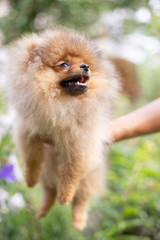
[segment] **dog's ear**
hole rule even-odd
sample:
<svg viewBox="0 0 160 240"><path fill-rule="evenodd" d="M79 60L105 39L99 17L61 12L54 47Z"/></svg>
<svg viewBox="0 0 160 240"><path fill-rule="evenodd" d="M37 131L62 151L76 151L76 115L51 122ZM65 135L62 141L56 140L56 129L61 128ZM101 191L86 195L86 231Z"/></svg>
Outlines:
<svg viewBox="0 0 160 240"><path fill-rule="evenodd" d="M29 66L36 63L37 61L37 60L42 63L41 56L40 52L41 44L35 41L33 43L32 41L29 45L25 46L26 50L27 50L28 56L27 60L28 62L28 66Z"/></svg>
<svg viewBox="0 0 160 240"><path fill-rule="evenodd" d="M27 71L28 68L32 68L34 66L38 66L42 67L45 65L52 66L53 64L53 60L51 57L51 49L45 44L44 39L40 36L36 34L30 34L32 35L22 37L20 40L16 41L15 45L13 46L14 48L14 53L13 53L14 59L17 55L17 58L12 60L16 61L15 60L17 61L17 63L23 71ZM58 55L54 53L53 56L57 56Z"/></svg>
<svg viewBox="0 0 160 240"><path fill-rule="evenodd" d="M41 65L42 63L39 54L37 50L41 44L41 42L39 38L35 35L31 35L29 36L25 36L20 39L21 40L16 41L12 48L11 56L11 60L14 61L16 61L17 66L18 66L20 71L26 72L28 69L38 61ZM16 59L15 57L16 55Z"/></svg>
<svg viewBox="0 0 160 240"><path fill-rule="evenodd" d="M38 56L40 58L43 64L48 66L53 67L54 63L58 61L59 57L60 55L61 57L61 53L60 51L56 49L56 47L51 45L51 47L48 43L48 45L44 43L43 43L38 46L32 49L32 51L30 53L30 61L32 61L32 62L36 60Z"/></svg>
<svg viewBox="0 0 160 240"><path fill-rule="evenodd" d="M33 62L38 61L36 60L41 59L41 62L44 64L51 66L53 65L53 61L50 56L50 55L46 49L46 47L42 45L40 45L32 49L32 51L30 53L30 61Z"/></svg>
<svg viewBox="0 0 160 240"><path fill-rule="evenodd" d="M36 64L37 66L41 66L43 65L40 53L39 52L39 48L40 50L39 46L35 46L27 53L29 53L28 58L28 66L30 67Z"/></svg>
<svg viewBox="0 0 160 240"><path fill-rule="evenodd" d="M46 63L45 59L46 54L44 50L43 49L42 43L38 42L32 42L34 43L30 43L30 45L27 45L26 49L28 54L26 55L28 55L26 59L26 63L29 69L30 68L36 67L43 68L44 64Z"/></svg>

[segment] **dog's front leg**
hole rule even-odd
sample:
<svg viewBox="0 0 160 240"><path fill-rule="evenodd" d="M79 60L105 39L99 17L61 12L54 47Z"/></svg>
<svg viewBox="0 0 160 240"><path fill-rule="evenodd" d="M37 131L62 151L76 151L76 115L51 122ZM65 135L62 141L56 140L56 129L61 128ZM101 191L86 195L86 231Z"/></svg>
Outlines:
<svg viewBox="0 0 160 240"><path fill-rule="evenodd" d="M20 155L21 158L23 162L24 168L24 172L25 180L28 186L31 187L32 187L38 182L39 178L40 168L43 158L43 143L38 136L30 136L29 134L21 124L16 130L16 142Z"/></svg>

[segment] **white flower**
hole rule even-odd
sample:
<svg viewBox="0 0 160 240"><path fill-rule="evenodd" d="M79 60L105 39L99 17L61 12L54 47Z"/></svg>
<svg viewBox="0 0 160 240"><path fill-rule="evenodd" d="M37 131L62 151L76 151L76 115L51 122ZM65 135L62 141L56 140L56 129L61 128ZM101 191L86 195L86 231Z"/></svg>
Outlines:
<svg viewBox="0 0 160 240"><path fill-rule="evenodd" d="M12 196L9 200L8 202L8 206L11 211L15 211L16 212L22 208L26 207L25 206L25 202L22 194L18 192Z"/></svg>
<svg viewBox="0 0 160 240"><path fill-rule="evenodd" d="M0 189L0 208L4 210L8 210L7 203L8 200L10 196L9 193L1 188Z"/></svg>

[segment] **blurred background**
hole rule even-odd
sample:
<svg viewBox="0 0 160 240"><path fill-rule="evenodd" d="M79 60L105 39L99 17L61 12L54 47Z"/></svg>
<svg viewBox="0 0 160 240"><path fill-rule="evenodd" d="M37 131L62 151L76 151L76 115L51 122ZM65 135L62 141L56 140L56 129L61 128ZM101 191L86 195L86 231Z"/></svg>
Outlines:
<svg viewBox="0 0 160 240"><path fill-rule="evenodd" d="M41 198L40 186L37 185L34 189L28 189L24 183L21 162L16 151L12 137L12 127L14 120L14 111L7 104L5 97L5 89L7 85L7 74L9 70L7 63L9 56L9 47L11 43L22 35L33 31L38 32L55 25L62 25L84 32L95 41L106 57L112 61L122 78L122 92L116 104L115 117L122 115L142 106L160 96L160 0L93 0L11 0L0 0L0 240L85 240L160 240L160 150L159 146L160 138L159 134L150 135L117 143L110 148L109 159L108 193L102 200L96 199L91 201L89 214L88 227L81 233L73 229L71 225L71 206L62 207L57 204L43 220L36 220L35 213Z"/></svg>

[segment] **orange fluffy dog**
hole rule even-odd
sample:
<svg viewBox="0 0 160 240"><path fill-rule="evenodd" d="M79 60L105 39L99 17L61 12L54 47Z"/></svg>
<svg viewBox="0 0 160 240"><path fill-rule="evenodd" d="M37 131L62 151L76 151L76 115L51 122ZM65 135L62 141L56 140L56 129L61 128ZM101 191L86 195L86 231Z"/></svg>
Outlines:
<svg viewBox="0 0 160 240"><path fill-rule="evenodd" d="M87 214L87 204L90 197L99 195L104 192L106 171L104 153L104 143L111 141L110 130L106 128L111 116L112 103L115 99L118 87L117 80L112 65L104 60L92 42L84 37L84 36L62 28L58 29L56 28L40 34L34 34L24 37L18 41L15 50L14 60L12 63L14 70L10 87L10 96L17 112L16 142L19 152L24 164L25 179L29 187L33 186L40 180L43 190L43 199L37 214L38 218L44 216L49 210L57 198L59 204L67 204L73 200L73 226L77 229L81 230L86 226ZM47 145L41 140L47 138L54 142L54 146Z"/></svg>

